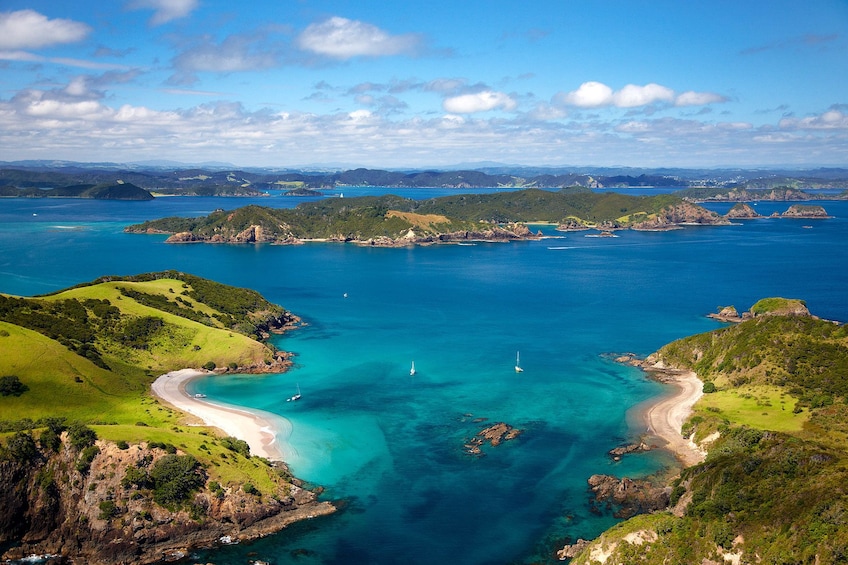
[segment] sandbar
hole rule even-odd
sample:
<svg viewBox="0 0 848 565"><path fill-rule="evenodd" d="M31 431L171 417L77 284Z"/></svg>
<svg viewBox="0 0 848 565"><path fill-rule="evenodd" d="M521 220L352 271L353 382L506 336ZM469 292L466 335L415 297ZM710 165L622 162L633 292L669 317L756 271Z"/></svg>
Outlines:
<svg viewBox="0 0 848 565"><path fill-rule="evenodd" d="M686 466L694 465L703 461L706 454L692 441L682 436L682 426L691 413L694 405L703 395L703 383L693 371L674 375L664 374L663 381L677 388L674 394L661 397L657 400L652 402L644 409L643 416L649 433L656 436L667 443L666 447Z"/></svg>
<svg viewBox="0 0 848 565"><path fill-rule="evenodd" d="M167 373L158 377L151 386L154 395L178 409L201 419L205 425L222 430L225 434L247 442L252 454L274 461L288 461L295 452L286 440L291 435L291 423L281 416L252 409L242 409L211 402L204 398L197 398L188 394L185 386L193 379L210 375L204 371L193 369L184 369Z"/></svg>

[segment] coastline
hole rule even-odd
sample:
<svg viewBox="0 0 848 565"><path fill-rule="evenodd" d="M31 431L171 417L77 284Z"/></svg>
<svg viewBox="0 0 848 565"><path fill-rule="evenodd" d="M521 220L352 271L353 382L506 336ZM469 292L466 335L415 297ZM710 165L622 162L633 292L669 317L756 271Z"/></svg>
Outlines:
<svg viewBox="0 0 848 565"><path fill-rule="evenodd" d="M189 382L200 377L209 376L208 372L195 369L184 369L164 374L158 377L151 386L151 391L156 397L183 412L199 418L207 426L218 428L228 435L247 442L252 454L274 461L289 461L296 453L286 440L291 432L291 423L281 416L266 413L256 410L241 409L217 404L189 395L185 388Z"/></svg>
<svg viewBox="0 0 848 565"><path fill-rule="evenodd" d="M704 461L706 454L692 441L682 436L682 426L691 413L694 405L703 395L703 383L694 372L673 373L663 372L662 382L676 388L672 394L653 399L637 408L639 418L647 428L647 433L663 441L663 447L673 453L683 465L687 467Z"/></svg>

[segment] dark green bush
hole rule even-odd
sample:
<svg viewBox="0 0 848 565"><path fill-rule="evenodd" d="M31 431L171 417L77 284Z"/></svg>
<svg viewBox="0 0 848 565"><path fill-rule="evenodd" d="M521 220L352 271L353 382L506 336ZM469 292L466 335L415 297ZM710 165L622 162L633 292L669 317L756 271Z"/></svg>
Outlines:
<svg viewBox="0 0 848 565"><path fill-rule="evenodd" d="M178 505L189 499L193 492L203 486L205 481L200 463L192 455L166 455L154 463L150 469L149 476L153 483L154 499L158 503L164 506Z"/></svg>
<svg viewBox="0 0 848 565"><path fill-rule="evenodd" d="M9 375L0 377L0 396L20 396L25 392L29 390L29 387L21 382L17 376L13 375Z"/></svg>

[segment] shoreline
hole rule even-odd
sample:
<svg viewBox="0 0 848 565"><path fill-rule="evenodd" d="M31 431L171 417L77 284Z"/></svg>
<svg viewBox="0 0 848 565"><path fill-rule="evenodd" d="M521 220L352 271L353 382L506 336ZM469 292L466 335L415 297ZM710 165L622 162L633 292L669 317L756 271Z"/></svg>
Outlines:
<svg viewBox="0 0 848 565"><path fill-rule="evenodd" d="M703 383L693 371L674 374L664 372L661 382L675 388L673 392L650 400L636 407L635 411L639 422L646 426L647 434L664 442L663 448L671 452L686 467L703 462L707 454L690 440L682 436L682 426L693 410L693 406L703 395Z"/></svg>
<svg viewBox="0 0 848 565"><path fill-rule="evenodd" d="M153 395L182 412L200 419L204 425L222 430L225 434L247 442L252 454L274 461L289 462L297 453L287 441L292 429L291 423L281 416L252 409L241 409L213 403L204 399L195 398L187 393L186 387L192 380L211 375L207 372L195 369L182 369L161 375L150 385Z"/></svg>

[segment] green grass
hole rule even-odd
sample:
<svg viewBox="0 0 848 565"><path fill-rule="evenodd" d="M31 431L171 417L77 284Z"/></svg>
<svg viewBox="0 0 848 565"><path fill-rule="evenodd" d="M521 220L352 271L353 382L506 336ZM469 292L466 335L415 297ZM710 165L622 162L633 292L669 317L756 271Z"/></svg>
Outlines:
<svg viewBox="0 0 848 565"><path fill-rule="evenodd" d="M135 316L153 316L162 318L168 325L168 334L154 342L148 350L129 350L109 341L98 343L104 351L123 362L161 373L177 368L200 367L209 361L214 361L217 366L226 366L230 361L245 366L260 363L270 358L271 351L263 344L248 336L219 327L215 328L141 304L126 296L121 296L120 287L131 288L150 294L159 294L169 298L179 296L184 282L173 279L161 279L144 282L110 282L75 288L43 298L55 301L67 299L107 299L124 314ZM212 315L215 311L193 299L182 297L194 305L198 311Z"/></svg>
<svg viewBox="0 0 848 565"><path fill-rule="evenodd" d="M790 396L784 388L765 385L754 385L719 391L704 395L695 407L696 414L706 418L713 417L717 414L731 423L763 430L770 430L791 433L801 432L809 418L809 412L792 413L797 400Z"/></svg>

